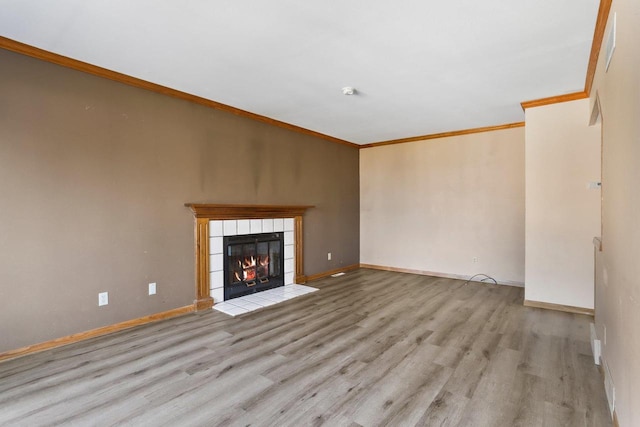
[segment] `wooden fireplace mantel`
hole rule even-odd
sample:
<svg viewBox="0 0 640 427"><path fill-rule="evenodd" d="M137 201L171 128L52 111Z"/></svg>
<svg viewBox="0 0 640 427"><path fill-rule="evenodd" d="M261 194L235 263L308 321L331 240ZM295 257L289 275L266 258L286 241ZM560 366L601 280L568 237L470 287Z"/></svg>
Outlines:
<svg viewBox="0 0 640 427"><path fill-rule="evenodd" d="M295 266L295 283L306 283L303 267L303 225L302 218L306 210L315 206L307 205L247 205L225 204L204 204L188 203L184 205L191 209L195 218L195 247L196 269L196 298L194 305L196 310L204 310L212 307L214 302L210 295L209 254L209 220L273 218L294 218Z"/></svg>

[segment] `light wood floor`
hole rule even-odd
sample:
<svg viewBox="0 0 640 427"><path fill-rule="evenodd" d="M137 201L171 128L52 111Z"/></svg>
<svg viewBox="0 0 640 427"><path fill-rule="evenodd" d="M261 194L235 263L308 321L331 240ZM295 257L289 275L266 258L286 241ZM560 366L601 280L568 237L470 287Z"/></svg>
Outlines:
<svg viewBox="0 0 640 427"><path fill-rule="evenodd" d="M589 317L522 307L523 289L475 283L463 286L463 281L361 269L338 278L330 278L310 283L321 291L236 318L211 310L0 363L0 425L162 425L305 426L309 425L358 426L392 425L397 426L611 426L600 374L592 360L589 342Z"/></svg>

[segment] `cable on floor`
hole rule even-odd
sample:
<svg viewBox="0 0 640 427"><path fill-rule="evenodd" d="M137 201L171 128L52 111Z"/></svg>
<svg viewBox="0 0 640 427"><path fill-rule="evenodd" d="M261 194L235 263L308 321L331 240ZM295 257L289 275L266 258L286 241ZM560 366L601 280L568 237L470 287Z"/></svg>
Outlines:
<svg viewBox="0 0 640 427"><path fill-rule="evenodd" d="M465 286L469 283L475 278L479 276L483 276L485 277L479 281L482 282L489 281L493 281L496 286L498 284L496 280L490 276L486 274L480 273L481 274L476 274L470 277L463 285L464 286Z"/></svg>

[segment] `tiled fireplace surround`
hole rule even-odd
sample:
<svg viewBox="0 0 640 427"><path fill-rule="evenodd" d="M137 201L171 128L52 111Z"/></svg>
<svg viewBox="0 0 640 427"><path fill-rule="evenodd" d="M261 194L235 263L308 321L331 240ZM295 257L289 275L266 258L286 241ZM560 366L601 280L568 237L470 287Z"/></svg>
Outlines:
<svg viewBox="0 0 640 427"><path fill-rule="evenodd" d="M284 259L285 285L306 283L306 277L303 270L303 216L306 210L314 207L299 205L244 205L190 204L184 205L191 209L195 218L196 295L194 303L196 310L204 310L224 300L223 237L228 236L274 232L284 232Z"/></svg>
<svg viewBox="0 0 640 427"><path fill-rule="evenodd" d="M209 243L210 295L214 300L214 304L224 300L224 266L223 261L224 257L223 236L230 236L278 232L284 232L284 286L294 284L294 278L295 254L294 247L294 218L260 218L252 219L209 220Z"/></svg>

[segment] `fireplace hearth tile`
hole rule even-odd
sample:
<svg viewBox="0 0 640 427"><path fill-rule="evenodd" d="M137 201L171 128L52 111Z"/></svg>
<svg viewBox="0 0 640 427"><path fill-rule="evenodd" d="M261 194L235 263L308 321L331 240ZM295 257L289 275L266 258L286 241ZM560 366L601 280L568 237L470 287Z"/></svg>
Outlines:
<svg viewBox="0 0 640 427"><path fill-rule="evenodd" d="M221 303L214 305L214 309L216 310L232 316L236 316L241 314L248 313L250 310L231 304L226 301Z"/></svg>
<svg viewBox="0 0 640 427"><path fill-rule="evenodd" d="M280 232L284 231L284 220L281 218L276 218L273 220L274 224L274 232Z"/></svg>
<svg viewBox="0 0 640 427"><path fill-rule="evenodd" d="M213 309L232 316L235 316L269 306L301 296L318 290L319 289L303 285L293 284L288 286L280 287L257 293L244 296L215 304Z"/></svg>
<svg viewBox="0 0 640 427"><path fill-rule="evenodd" d="M291 293L297 295L302 295L317 291L317 289L315 288L310 287L302 285L292 285L294 286L286 287L285 289L285 293Z"/></svg>
<svg viewBox="0 0 640 427"><path fill-rule="evenodd" d="M255 294L258 298L275 298L280 297L285 295L284 288L282 287L277 287L279 288L272 289L262 292Z"/></svg>
<svg viewBox="0 0 640 427"><path fill-rule="evenodd" d="M236 298L234 299L229 301L229 303L247 310L250 311L256 310L264 307L264 306L247 300L247 299L240 298Z"/></svg>
<svg viewBox="0 0 640 427"><path fill-rule="evenodd" d="M267 306L275 304L276 302L268 300L269 299L260 298L259 293L257 294L253 294L242 297L244 300L263 306Z"/></svg>
<svg viewBox="0 0 640 427"><path fill-rule="evenodd" d="M265 300L270 301L276 303L278 303L286 300L284 294L279 294L269 293L269 291L265 291L260 293L262 298Z"/></svg>

